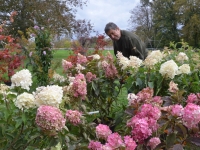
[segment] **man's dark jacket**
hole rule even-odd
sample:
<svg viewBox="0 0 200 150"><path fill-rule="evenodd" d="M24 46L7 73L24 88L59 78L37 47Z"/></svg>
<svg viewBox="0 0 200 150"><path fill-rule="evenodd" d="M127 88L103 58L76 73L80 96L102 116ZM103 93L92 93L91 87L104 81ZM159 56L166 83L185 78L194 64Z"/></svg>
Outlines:
<svg viewBox="0 0 200 150"><path fill-rule="evenodd" d="M147 57L148 51L146 48L145 44L141 41L139 37L133 33L125 30L121 30L121 36L119 40L115 41L113 41L114 51L115 56L117 53L117 51L122 52L123 56L129 58L131 56L135 56L143 60Z"/></svg>

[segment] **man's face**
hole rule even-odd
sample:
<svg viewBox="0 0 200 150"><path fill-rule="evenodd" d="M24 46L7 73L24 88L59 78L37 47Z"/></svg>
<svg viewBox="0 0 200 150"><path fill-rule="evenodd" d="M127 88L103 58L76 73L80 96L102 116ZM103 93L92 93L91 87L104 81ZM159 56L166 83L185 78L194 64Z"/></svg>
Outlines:
<svg viewBox="0 0 200 150"><path fill-rule="evenodd" d="M119 40L121 36L121 33L119 28L118 28L114 30L113 29L109 30L106 34L113 40Z"/></svg>

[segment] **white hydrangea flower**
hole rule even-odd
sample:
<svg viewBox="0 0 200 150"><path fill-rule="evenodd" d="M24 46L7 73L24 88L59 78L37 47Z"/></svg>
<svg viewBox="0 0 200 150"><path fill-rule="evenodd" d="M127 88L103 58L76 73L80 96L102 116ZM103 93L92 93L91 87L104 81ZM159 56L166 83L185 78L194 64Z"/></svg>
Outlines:
<svg viewBox="0 0 200 150"><path fill-rule="evenodd" d="M85 67L79 64L77 64L77 66L75 68L78 72L85 69Z"/></svg>
<svg viewBox="0 0 200 150"><path fill-rule="evenodd" d="M64 76L62 76L56 73L53 74L53 78L55 81L59 81L61 84L61 82L65 82L65 80Z"/></svg>
<svg viewBox="0 0 200 150"><path fill-rule="evenodd" d="M152 51L147 57L144 61L144 65L148 68L150 68L150 69L154 67L154 65L161 61L162 61L163 57L164 57L164 53L163 53L159 50L154 50L156 51Z"/></svg>
<svg viewBox="0 0 200 150"><path fill-rule="evenodd" d="M35 102L34 96L32 94L25 92L17 96L16 100L14 102L15 106L19 108L20 109L25 109L23 108L27 109L36 107Z"/></svg>
<svg viewBox="0 0 200 150"><path fill-rule="evenodd" d="M142 65L143 61L137 57L135 56L130 56L129 66L133 68L137 68L136 69L140 67Z"/></svg>
<svg viewBox="0 0 200 150"><path fill-rule="evenodd" d="M192 71L190 71L190 68L189 64L183 64L183 65L179 67L178 72L178 74L188 74Z"/></svg>
<svg viewBox="0 0 200 150"><path fill-rule="evenodd" d="M101 57L97 54L92 55L90 56L95 60L101 59L99 58Z"/></svg>
<svg viewBox="0 0 200 150"><path fill-rule="evenodd" d="M61 87L57 85L50 85L52 86L47 85L49 86L45 87L44 86L36 88L36 92L34 94L35 99L36 103L36 104L38 107L42 105L46 105L53 106L58 108L60 103L62 102L63 92L63 91L62 87Z"/></svg>
<svg viewBox="0 0 200 150"><path fill-rule="evenodd" d="M118 51L116 56L118 60L120 65L122 66L122 70L126 69L130 64L130 60L122 55L122 53Z"/></svg>
<svg viewBox="0 0 200 150"><path fill-rule="evenodd" d="M159 71L162 75L164 77L173 79L175 75L177 75L178 70L178 66L177 65L173 60L170 60L162 64Z"/></svg>
<svg viewBox="0 0 200 150"><path fill-rule="evenodd" d="M177 61L182 63L186 60L188 60L188 57L185 53L181 52L176 56L176 59Z"/></svg>
<svg viewBox="0 0 200 150"><path fill-rule="evenodd" d="M11 78L11 83L12 81L11 88L14 88L15 86L18 87L20 86L22 89L30 90L30 88L29 88L32 84L32 76L29 70L28 69L24 69L14 74Z"/></svg>

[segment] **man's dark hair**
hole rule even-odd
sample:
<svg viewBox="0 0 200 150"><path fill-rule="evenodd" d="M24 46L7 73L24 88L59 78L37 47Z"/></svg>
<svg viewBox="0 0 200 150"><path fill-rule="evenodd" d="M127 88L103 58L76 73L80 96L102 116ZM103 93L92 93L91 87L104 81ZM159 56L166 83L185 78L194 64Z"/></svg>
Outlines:
<svg viewBox="0 0 200 150"><path fill-rule="evenodd" d="M118 29L118 27L115 23L111 22L110 22L108 23L107 23L104 30L106 34L109 30L113 30Z"/></svg>

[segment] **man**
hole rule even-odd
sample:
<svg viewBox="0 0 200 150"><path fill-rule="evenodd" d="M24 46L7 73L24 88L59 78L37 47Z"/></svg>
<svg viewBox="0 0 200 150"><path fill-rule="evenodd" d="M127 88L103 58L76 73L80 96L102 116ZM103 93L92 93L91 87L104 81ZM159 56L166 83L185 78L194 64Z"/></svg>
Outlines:
<svg viewBox="0 0 200 150"><path fill-rule="evenodd" d="M106 25L104 30L107 35L113 40L114 54L116 55L118 50L119 51L122 52L123 56L128 58L131 56L135 56L143 60L147 57L148 52L144 44L138 36L131 32L124 30L120 30L118 26L114 23L111 22L107 24Z"/></svg>

